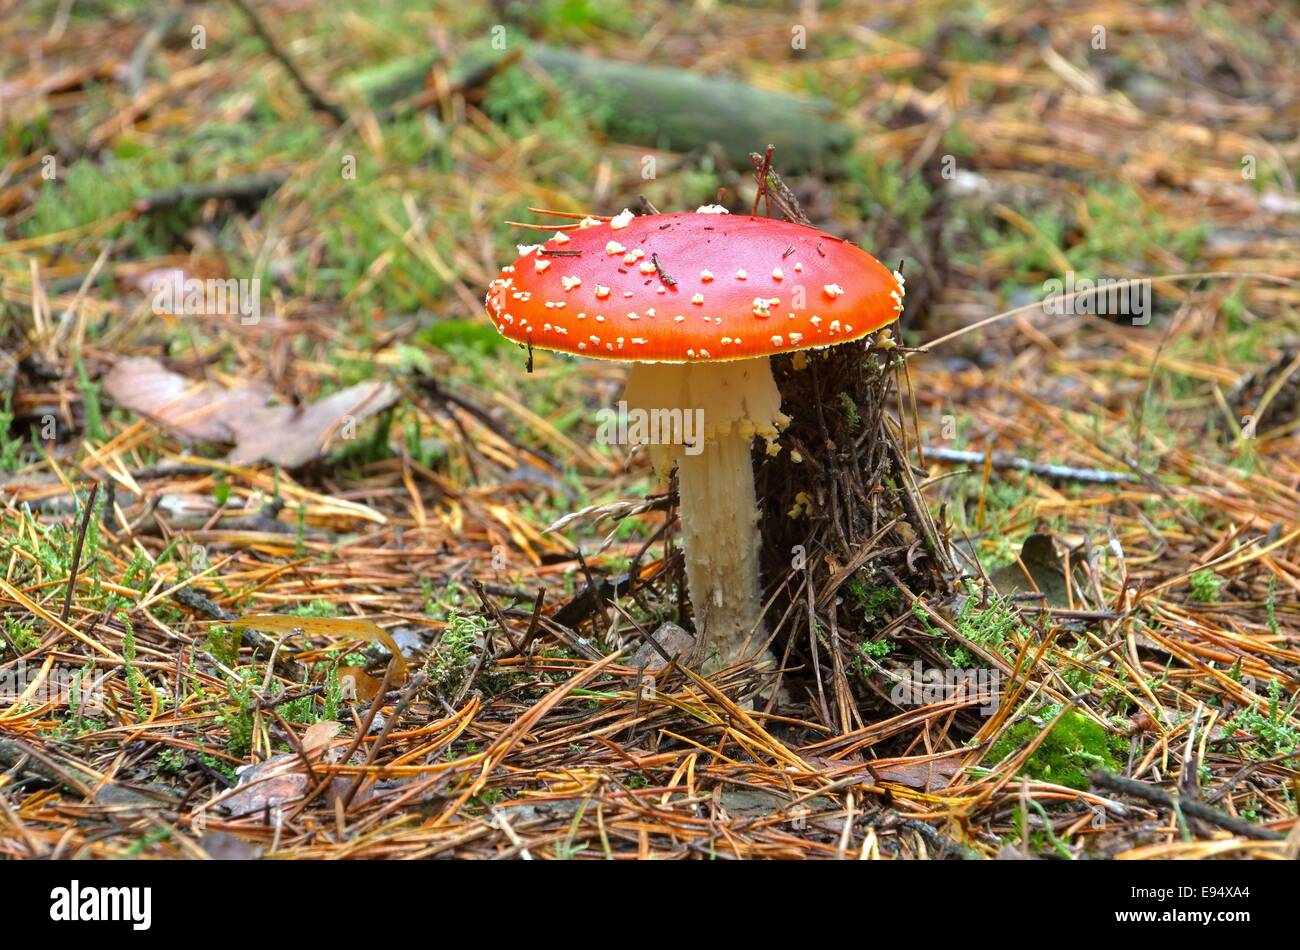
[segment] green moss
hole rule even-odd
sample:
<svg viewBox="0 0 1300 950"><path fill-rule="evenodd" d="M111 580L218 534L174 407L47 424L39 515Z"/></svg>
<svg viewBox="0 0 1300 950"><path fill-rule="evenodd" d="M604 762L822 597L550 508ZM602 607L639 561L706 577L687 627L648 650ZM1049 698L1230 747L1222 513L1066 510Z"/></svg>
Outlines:
<svg viewBox="0 0 1300 950"><path fill-rule="evenodd" d="M908 235L919 239L922 233L922 219L930 205L930 193L920 175L903 176L901 164L894 160L881 160L874 156L868 159L849 162L846 167L847 173L857 187L854 192L857 199L859 213L868 220L890 217L900 221Z"/></svg>
<svg viewBox="0 0 1300 950"><path fill-rule="evenodd" d="M839 399L844 416L849 428L855 430L859 428L861 424L861 418L856 404L851 396L846 392L839 393Z"/></svg>
<svg viewBox="0 0 1300 950"><path fill-rule="evenodd" d="M899 590L891 586L876 586L868 584L856 576L847 581L846 588L852 601L852 605L860 612L865 620L872 620L883 617L898 609L900 602Z"/></svg>
<svg viewBox="0 0 1300 950"><path fill-rule="evenodd" d="M1216 603L1220 598L1220 590L1224 582L1211 570L1207 568L1196 572L1189 578L1192 599L1201 603Z"/></svg>
<svg viewBox="0 0 1300 950"><path fill-rule="evenodd" d="M229 695L235 702L235 708L221 707L217 716L217 723L227 730L227 753L238 759L243 759L251 752L254 727L253 711L256 698L256 672L247 668L240 674L244 677L240 682L229 681Z"/></svg>
<svg viewBox="0 0 1300 950"><path fill-rule="evenodd" d="M320 707L318 708L316 695L305 695L276 706L276 712L289 723L311 724L319 721L336 719L343 692L338 675L338 666L341 660L337 660L324 664L318 664L317 668L324 667ZM299 686L306 687L311 685L310 680L306 679Z"/></svg>
<svg viewBox="0 0 1300 950"><path fill-rule="evenodd" d="M9 474L16 473L21 464L24 441L21 437L10 438L9 433L15 417L11 408L11 397L7 395L4 405L0 409L0 471Z"/></svg>
<svg viewBox="0 0 1300 950"><path fill-rule="evenodd" d="M542 30L546 38L555 40L579 37L594 31L605 31L625 33L633 29L634 22L629 5L621 0L542 0L534 5L530 5L529 16Z"/></svg>
<svg viewBox="0 0 1300 950"><path fill-rule="evenodd" d="M241 638L239 634L220 624L215 624L209 628L206 644L207 649L217 661L227 667L233 667L238 661L239 646Z"/></svg>
<svg viewBox="0 0 1300 950"><path fill-rule="evenodd" d="M184 752L181 748L167 747L158 752L156 767L159 773L177 775L183 771L185 762Z"/></svg>
<svg viewBox="0 0 1300 950"><path fill-rule="evenodd" d="M78 387L82 395L86 437L99 442L107 441L107 436L103 421L103 414L99 396L99 386L91 381L84 366L79 351L76 355L76 367L78 379Z"/></svg>
<svg viewBox="0 0 1300 950"><path fill-rule="evenodd" d="M991 265L1007 274L1000 289L1008 300L1021 288L1041 295L1044 276L1058 275L1062 256L1079 278L1117 277L1131 269L1142 269L1165 253L1172 253L1190 264L1197 258L1206 234L1206 226L1178 227L1164 218L1130 186L1104 182L1089 187L1084 198L1085 214L1074 208L1047 204L1027 207L1023 215L1030 227L1024 230L988 215L972 214L966 222L976 242L954 255L957 260L987 268Z"/></svg>
<svg viewBox="0 0 1300 950"><path fill-rule="evenodd" d="M1022 767L1022 773L1032 778L1080 789L1088 788L1088 775L1094 768L1116 773L1120 767L1116 755L1122 742L1122 737L1113 736L1092 720L1074 711L1065 713ZM1002 760L1035 738L1041 731L1041 726L1027 718L1010 727L991 747L985 761L985 765L992 765ZM1041 714L1049 721L1059 711L1059 707L1050 707Z"/></svg>
<svg viewBox="0 0 1300 950"><path fill-rule="evenodd" d="M887 656L892 652L893 648L892 643L886 640L864 642L858 645L859 651L865 656L877 659Z"/></svg>
<svg viewBox="0 0 1300 950"><path fill-rule="evenodd" d="M138 720L144 720L147 715L144 705L141 687L144 678L136 665L137 647L133 623L124 611L121 616L123 627L123 651L125 678L132 698L133 707Z"/></svg>
<svg viewBox="0 0 1300 950"><path fill-rule="evenodd" d="M437 695L450 696L459 690L469 675L474 661L474 647L476 638L485 633L489 625L487 619L479 615L455 612L450 617L437 647L429 656L425 665L425 671L428 677L428 689Z"/></svg>
<svg viewBox="0 0 1300 950"><path fill-rule="evenodd" d="M294 616L304 617L331 618L337 617L339 612L337 604L323 600L317 599L305 604L301 604L293 608L289 613Z"/></svg>
<svg viewBox="0 0 1300 950"><path fill-rule="evenodd" d="M444 319L421 331L416 337L428 345L453 352L456 345L460 345L476 351L480 354L486 354L509 348L510 344L484 320Z"/></svg>
<svg viewBox="0 0 1300 950"><path fill-rule="evenodd" d="M1300 747L1300 730L1292 720L1300 703L1300 692L1284 703L1285 694L1280 683L1274 679L1269 681L1267 705L1257 704L1241 712L1229 722L1230 729L1247 732L1252 740L1246 748L1250 757L1257 760L1287 755Z"/></svg>
<svg viewBox="0 0 1300 950"><path fill-rule="evenodd" d="M40 637L30 622L12 614L5 614L3 618L4 628L4 634L0 638L0 654L11 646L15 654L20 655L35 649L40 643Z"/></svg>
<svg viewBox="0 0 1300 950"><path fill-rule="evenodd" d="M991 592L985 602L968 587L968 596L962 603L955 619L956 626L963 636L980 645L1010 655L1015 653L1015 635L1025 630L1020 615L1013 603L1007 599Z"/></svg>
<svg viewBox="0 0 1300 950"><path fill-rule="evenodd" d="M1090 692L1096 681L1096 671L1080 666L1065 669L1061 671L1061 679L1076 693Z"/></svg>

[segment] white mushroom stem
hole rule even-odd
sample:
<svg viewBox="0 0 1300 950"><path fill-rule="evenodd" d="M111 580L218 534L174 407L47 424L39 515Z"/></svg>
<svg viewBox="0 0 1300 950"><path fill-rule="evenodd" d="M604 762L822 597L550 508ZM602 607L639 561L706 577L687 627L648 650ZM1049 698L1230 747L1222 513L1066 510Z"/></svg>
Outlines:
<svg viewBox="0 0 1300 950"><path fill-rule="evenodd" d="M734 433L707 442L701 455L677 457L683 543L689 592L697 628L704 633L705 668L722 667L755 651L745 649L748 638L761 642L765 634L760 625L761 593L759 581L759 552L761 540L750 449L751 438Z"/></svg>
<svg viewBox="0 0 1300 950"><path fill-rule="evenodd" d="M705 670L714 670L759 653L766 638L761 624L762 608L759 562L760 546L759 515L750 450L754 435L763 436L771 445L788 420L780 411L780 397L767 357L726 362L681 364L634 364L624 393L629 413L641 411L648 423L647 436L657 474L665 483L676 466L688 586Z"/></svg>

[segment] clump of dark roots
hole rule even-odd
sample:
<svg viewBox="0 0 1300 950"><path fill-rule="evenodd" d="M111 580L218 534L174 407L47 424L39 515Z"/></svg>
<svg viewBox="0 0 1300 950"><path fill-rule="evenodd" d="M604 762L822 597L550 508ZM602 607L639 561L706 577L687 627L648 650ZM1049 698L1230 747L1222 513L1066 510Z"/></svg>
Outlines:
<svg viewBox="0 0 1300 950"><path fill-rule="evenodd" d="M761 442L755 452L757 488L761 506L764 583L771 601L766 615L768 629L777 633L773 647L785 668L798 667L826 684L848 678L870 693L870 679L856 660L860 644L877 638L892 617L909 611L910 601L899 585L916 595L950 595L957 574L948 547L920 495L913 472L906 459L906 434L898 419L906 419L896 381L902 373L902 359L896 349L879 349L863 341L773 359L773 370L782 394L782 409L793 420L781 438L782 451L775 457L764 455Z"/></svg>

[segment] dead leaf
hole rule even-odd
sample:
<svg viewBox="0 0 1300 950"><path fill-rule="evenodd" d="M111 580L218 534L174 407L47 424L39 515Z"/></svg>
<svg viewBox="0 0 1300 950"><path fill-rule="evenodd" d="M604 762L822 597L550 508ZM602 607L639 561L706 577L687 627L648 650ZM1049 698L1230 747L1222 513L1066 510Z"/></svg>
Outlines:
<svg viewBox="0 0 1300 950"><path fill-rule="evenodd" d="M965 750L937 755L896 759L864 760L857 756L836 759L801 753L802 760L824 772L828 778L839 781L859 775L864 783L879 781L889 782L917 789L930 791L945 788L960 770L962 756Z"/></svg>
<svg viewBox="0 0 1300 950"><path fill-rule="evenodd" d="M304 753L313 761L319 758L328 747L330 742L342 729L341 723L331 720L321 720L308 727L300 741Z"/></svg>
<svg viewBox="0 0 1300 950"><path fill-rule="evenodd" d="M669 657L686 658L694 644L694 636L676 624L666 621L651 636ZM664 667L666 663L659 651L648 640L641 644L628 664L633 667L653 672Z"/></svg>
<svg viewBox="0 0 1300 950"><path fill-rule="evenodd" d="M214 860L254 860L260 857L264 850L260 843L254 842L230 833L219 831L209 831L199 841L199 846Z"/></svg>
<svg viewBox="0 0 1300 950"><path fill-rule="evenodd" d="M901 759L872 762L872 769L881 781L890 782L915 789L930 791L941 789L948 786L961 767L960 757L952 755L942 758L927 757L912 759Z"/></svg>
<svg viewBox="0 0 1300 950"><path fill-rule="evenodd" d="M1051 535L1033 534L1024 541L1020 555L1020 563L1013 563L990 573L989 577L999 594L1007 595L1037 590L1047 595L1046 601L1050 606L1065 607L1069 605L1063 562L1057 552ZM1026 576L1026 570L1032 578L1032 584ZM1076 573L1076 584L1081 580Z"/></svg>
<svg viewBox="0 0 1300 950"><path fill-rule="evenodd" d="M263 461L291 468L302 465L322 455L330 441L339 437L348 438L361 422L394 404L399 394L396 388L386 383L361 383L330 395L304 408L284 406L264 407L253 411L238 419L227 420L236 433L237 444L230 456L232 464L248 464Z"/></svg>
<svg viewBox="0 0 1300 950"><path fill-rule="evenodd" d="M246 766L238 770L239 780L236 792L222 802L232 815L236 817L276 808L296 800L304 795L310 781L305 773L295 768L295 762L300 768L303 762L297 754L283 754L254 765Z"/></svg>
<svg viewBox="0 0 1300 950"><path fill-rule="evenodd" d="M352 438L358 425L396 402L400 392L390 384L377 382L361 383L332 394L305 407L266 405L273 391L265 384L249 384L230 389L208 382L193 382L170 370L153 358L143 357L120 360L105 379L105 392L119 405L142 414L185 437L204 441L236 443L229 461L241 465L266 462L293 469L321 456L332 440Z"/></svg>
<svg viewBox="0 0 1300 950"><path fill-rule="evenodd" d="M183 436L202 441L226 442L234 440L235 432L229 424L230 419L246 417L253 410L264 405L271 392L269 386L249 385L230 390L208 382L195 383L167 369L151 357L138 357L119 361L104 380L105 391L117 404L146 416Z"/></svg>
<svg viewBox="0 0 1300 950"><path fill-rule="evenodd" d="M275 756L263 762L241 768L236 792L222 802L234 817L276 808L296 800L305 794L310 782L303 759L304 754L311 763L320 760L328 748L331 740L343 729L338 721L324 720L309 726L301 740L303 755L295 753Z"/></svg>

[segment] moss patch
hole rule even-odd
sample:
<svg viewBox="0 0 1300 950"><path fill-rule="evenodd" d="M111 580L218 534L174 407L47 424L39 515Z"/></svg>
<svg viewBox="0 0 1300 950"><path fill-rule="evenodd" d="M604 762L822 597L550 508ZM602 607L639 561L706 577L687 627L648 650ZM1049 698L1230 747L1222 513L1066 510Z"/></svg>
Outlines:
<svg viewBox="0 0 1300 950"><path fill-rule="evenodd" d="M1098 768L1115 773L1120 767L1116 754L1123 738L1109 735L1104 728L1081 714L1071 711L1063 716L1023 766L1022 773L1032 778L1080 789L1088 788L1088 772ZM1007 729L991 748L985 760L986 765L995 764L1035 738L1042 728L1031 720L1024 720ZM1044 710L1043 717L1049 719L1057 714L1059 707Z"/></svg>

